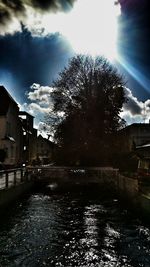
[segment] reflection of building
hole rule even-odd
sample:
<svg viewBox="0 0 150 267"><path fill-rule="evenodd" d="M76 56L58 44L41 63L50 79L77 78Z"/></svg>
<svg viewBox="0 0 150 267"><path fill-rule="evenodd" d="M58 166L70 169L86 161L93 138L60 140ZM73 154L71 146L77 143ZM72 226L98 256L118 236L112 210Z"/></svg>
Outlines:
<svg viewBox="0 0 150 267"><path fill-rule="evenodd" d="M5 166L6 165L14 165L21 164L22 162L22 129L20 120L18 116L19 114L19 108L16 102L15 101L6 90L3 86L0 86L0 149L4 150L6 153L6 157L4 161Z"/></svg>
<svg viewBox="0 0 150 267"><path fill-rule="evenodd" d="M33 148L35 141L37 137L37 130L33 128L33 119L34 117L28 113L24 111L20 111L19 114L20 119L21 121L23 133L23 163L26 164L30 164L32 160L32 152L34 148Z"/></svg>

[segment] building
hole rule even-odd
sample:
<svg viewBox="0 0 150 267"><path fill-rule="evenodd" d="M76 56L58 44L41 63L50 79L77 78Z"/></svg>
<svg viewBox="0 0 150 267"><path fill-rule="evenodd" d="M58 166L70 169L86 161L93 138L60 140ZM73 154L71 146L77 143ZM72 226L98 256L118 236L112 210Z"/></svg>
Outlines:
<svg viewBox="0 0 150 267"><path fill-rule="evenodd" d="M2 161L4 162L2 163L9 167L13 166L17 166L22 164L22 129L21 122L19 118L19 108L16 102L15 101L3 86L0 86L0 149L1 153L3 153L4 157Z"/></svg>
<svg viewBox="0 0 150 267"><path fill-rule="evenodd" d="M35 140L33 152L32 157L33 160L32 161L33 164L39 163L42 164L47 164L51 163L53 159L54 147L56 145L49 140L45 138L43 138L40 134Z"/></svg>
<svg viewBox="0 0 150 267"><path fill-rule="evenodd" d="M145 145L143 144L150 143L150 123L135 123L130 125L129 125L121 130L119 132L118 138L120 142L120 149L123 150L125 151L123 152L130 152L135 148L138 146Z"/></svg>
<svg viewBox="0 0 150 267"><path fill-rule="evenodd" d="M28 113L24 111L20 111L17 103L11 96L3 86L0 86L0 165L11 168L21 166L30 165L38 161L39 164L49 164L52 160L54 145L51 141L42 137L41 135L37 136L37 130L33 126L34 121L34 117Z"/></svg>
<svg viewBox="0 0 150 267"><path fill-rule="evenodd" d="M23 164L26 165L31 164L31 163L33 159L33 155L34 147L36 142L37 136L37 131L34 127L33 129L33 123L34 117L28 113L24 111L19 111L19 117L21 121L22 128L23 134Z"/></svg>
<svg viewBox="0 0 150 267"><path fill-rule="evenodd" d="M23 161L24 165L31 165L36 163L39 164L47 164L51 162L52 161L53 149L54 146L52 142L47 139L42 137L41 135L37 136L37 129L33 128L33 123L34 117L28 113L24 111L20 111L19 113L19 117L21 120L22 127L23 133Z"/></svg>
<svg viewBox="0 0 150 267"><path fill-rule="evenodd" d="M148 123L136 123L129 125L120 130L115 138L114 143L115 141L115 153L114 157L115 161L115 166L122 170L135 172L136 171L138 167L139 157L137 153L137 147L145 145L145 144L150 143L150 124Z"/></svg>

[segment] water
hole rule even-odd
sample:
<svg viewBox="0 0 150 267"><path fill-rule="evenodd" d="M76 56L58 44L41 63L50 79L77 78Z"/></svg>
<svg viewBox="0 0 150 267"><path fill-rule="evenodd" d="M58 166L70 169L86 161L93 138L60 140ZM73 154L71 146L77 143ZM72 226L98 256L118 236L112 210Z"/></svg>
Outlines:
<svg viewBox="0 0 150 267"><path fill-rule="evenodd" d="M75 190L57 191L49 189L40 192L36 192L14 204L1 220L0 225L0 266L14 267L19 266L38 267L42 266L89 267L146 267L150 267L150 226L145 225L139 220L121 207L119 201L113 198L104 199L96 188L83 189L79 187Z"/></svg>

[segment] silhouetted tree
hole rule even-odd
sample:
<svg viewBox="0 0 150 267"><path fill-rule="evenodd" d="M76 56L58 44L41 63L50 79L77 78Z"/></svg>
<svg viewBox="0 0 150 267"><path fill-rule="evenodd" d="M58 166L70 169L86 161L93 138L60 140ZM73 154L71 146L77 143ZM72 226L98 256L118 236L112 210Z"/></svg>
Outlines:
<svg viewBox="0 0 150 267"><path fill-rule="evenodd" d="M54 90L51 96L53 101L53 112L48 116L46 120L48 124L51 124L51 128L54 132L54 138L60 147L57 159L58 163L85 165L108 164L111 160L111 152L114 140L114 133L123 125L123 121L119 115L125 100L125 96L123 88L124 84L122 77L118 74L116 69L103 57L92 58L91 56L83 55L77 55L70 60L67 67L61 72L58 78L54 83Z"/></svg>

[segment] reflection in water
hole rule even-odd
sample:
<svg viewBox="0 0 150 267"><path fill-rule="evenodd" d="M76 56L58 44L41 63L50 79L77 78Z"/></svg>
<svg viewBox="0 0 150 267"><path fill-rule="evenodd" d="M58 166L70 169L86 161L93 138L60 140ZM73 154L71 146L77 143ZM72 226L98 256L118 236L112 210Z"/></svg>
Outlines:
<svg viewBox="0 0 150 267"><path fill-rule="evenodd" d="M138 220L130 215L127 211L120 208L118 201L113 199L105 200L99 197L99 193L93 187L93 194L82 188L78 188L78 191L56 192L55 191L34 193L30 196L15 204L11 210L6 214L0 224L0 266L5 267L25 266L32 267L42 266L91 267L150 267L150 227L143 224Z"/></svg>

